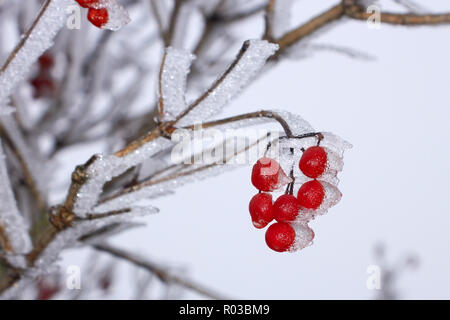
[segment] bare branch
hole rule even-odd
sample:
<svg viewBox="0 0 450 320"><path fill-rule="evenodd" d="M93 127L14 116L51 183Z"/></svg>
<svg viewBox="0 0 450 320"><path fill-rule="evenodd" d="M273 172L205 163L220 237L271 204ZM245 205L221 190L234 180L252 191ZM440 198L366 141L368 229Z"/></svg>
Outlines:
<svg viewBox="0 0 450 320"><path fill-rule="evenodd" d="M129 262L137 266L145 269L158 277L163 282L176 284L193 291L201 295L211 299L220 300L225 299L223 296L210 289L203 286L203 285L196 282L173 274L165 270L166 269L154 263L122 249L117 248L107 244L98 244L92 246L97 250L107 253L111 255Z"/></svg>

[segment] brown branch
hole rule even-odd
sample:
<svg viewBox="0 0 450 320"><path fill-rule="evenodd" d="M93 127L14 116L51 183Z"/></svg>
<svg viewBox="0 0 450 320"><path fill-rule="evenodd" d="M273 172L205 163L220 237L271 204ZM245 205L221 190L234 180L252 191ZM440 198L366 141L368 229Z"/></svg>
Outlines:
<svg viewBox="0 0 450 320"><path fill-rule="evenodd" d="M159 119L162 119L164 114L164 103L163 92L162 85L163 87L162 80L163 73L165 66L167 54L167 53L166 51L163 55L158 78L158 91L159 95L158 106L157 104L158 109Z"/></svg>
<svg viewBox="0 0 450 320"><path fill-rule="evenodd" d="M5 227L0 222L0 245L5 251L10 253L11 252L13 251L10 241L6 233Z"/></svg>
<svg viewBox="0 0 450 320"><path fill-rule="evenodd" d="M178 15L179 15L182 4L182 0L175 0L174 3L174 8L173 8L170 20L169 28L168 28L167 32L164 33L164 37L163 40L166 48L167 47L171 45L176 26L178 19Z"/></svg>
<svg viewBox="0 0 450 320"><path fill-rule="evenodd" d="M285 120L281 116L275 112L263 110L254 112L231 117L212 121L210 122L202 123L202 128L208 128L229 123L235 122L247 119L260 118L268 118L273 119L279 123L282 127L288 137L292 137L293 135L291 130L289 126ZM190 126L184 127L184 129L195 130L195 124Z"/></svg>
<svg viewBox="0 0 450 320"><path fill-rule="evenodd" d="M275 9L276 1L278 0L269 0L265 9L265 30L264 32L263 39L270 41L273 41L273 34L272 21L271 19Z"/></svg>
<svg viewBox="0 0 450 320"><path fill-rule="evenodd" d="M433 25L446 24L450 23L450 13L436 14L401 14L386 12L380 12L380 22L388 24L410 26ZM356 4L354 0L344 0L345 11L345 15L350 18L358 20L364 20L366 21L374 16L374 13L370 13L366 12L365 8L361 6Z"/></svg>
<svg viewBox="0 0 450 320"><path fill-rule="evenodd" d="M288 48L309 36L334 22L346 17L357 20L367 20L373 17L373 13L367 13L365 8L357 4L355 0L342 0L342 1L324 12L298 27L287 33L275 42L281 47L276 54L269 59L272 60L279 58ZM412 14L401 14L382 12L380 14L380 22L389 24L413 26L446 24L450 22L450 13L424 15Z"/></svg>
<svg viewBox="0 0 450 320"><path fill-rule="evenodd" d="M171 283L176 284L193 291L201 295L211 299L220 300L224 299L224 297L198 283L173 274L167 271L166 268L160 266L148 260L126 251L107 244L98 244L92 246L97 250L107 253L113 256L129 262L137 266L145 269L158 277L163 282L169 284Z"/></svg>
<svg viewBox="0 0 450 320"><path fill-rule="evenodd" d="M319 30L333 22L338 20L344 16L344 9L343 4L339 3L321 14L310 20L304 24L293 30L287 33L276 41L280 48L276 54L270 58L272 60L278 58L286 49L295 44Z"/></svg>

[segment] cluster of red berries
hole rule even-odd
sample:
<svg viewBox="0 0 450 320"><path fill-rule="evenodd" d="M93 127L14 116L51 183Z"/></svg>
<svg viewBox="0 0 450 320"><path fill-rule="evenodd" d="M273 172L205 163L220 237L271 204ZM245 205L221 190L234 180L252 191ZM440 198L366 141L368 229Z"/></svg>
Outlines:
<svg viewBox="0 0 450 320"><path fill-rule="evenodd" d="M45 52L38 60L38 65L39 67L38 72L34 78L30 82L30 83L34 89L34 93L33 94L35 98L53 97L56 91L57 87L53 78L51 71L54 65L54 60L53 55L49 52Z"/></svg>
<svg viewBox="0 0 450 320"><path fill-rule="evenodd" d="M81 7L90 9L88 11L87 19L95 26L99 28L101 28L108 23L109 17L108 10L105 8L99 6L100 4L100 0L75 0Z"/></svg>
<svg viewBox="0 0 450 320"><path fill-rule="evenodd" d="M308 210L315 210L319 208L323 202L325 197L325 189L321 182L316 179L322 175L326 171L327 165L327 153L325 149L319 146L313 146L304 151L299 162L299 167L302 173L306 176L313 179L301 185L297 193L297 198L293 194L293 187L294 181L289 180L278 162L273 159L267 158L260 159L253 167L251 180L253 185L260 191L251 200L249 206L250 215L254 226L259 229L266 227L271 221L276 220L266 231L265 238L267 245L273 250L280 252L289 251L295 247L296 233L294 224L298 221L299 215L303 209ZM272 196L269 192L275 191L285 184L289 183L286 193L277 198L273 204ZM311 237L315 236L311 229Z"/></svg>

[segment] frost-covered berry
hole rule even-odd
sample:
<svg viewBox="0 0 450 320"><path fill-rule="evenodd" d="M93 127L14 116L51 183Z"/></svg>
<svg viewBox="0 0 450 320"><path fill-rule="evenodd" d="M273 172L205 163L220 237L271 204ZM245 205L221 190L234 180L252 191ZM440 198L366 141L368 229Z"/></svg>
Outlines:
<svg viewBox="0 0 450 320"><path fill-rule="evenodd" d="M81 7L85 8L89 8L94 7L92 6L96 4L100 1L98 0L75 0Z"/></svg>
<svg viewBox="0 0 450 320"><path fill-rule="evenodd" d="M99 28L103 27L108 21L108 17L109 17L107 9L103 8L98 9L90 8L88 12L88 20L95 26Z"/></svg>
<svg viewBox="0 0 450 320"><path fill-rule="evenodd" d="M284 194L277 199L274 204L274 218L279 222L289 222L294 221L298 214L300 209L300 206L296 197L292 195L288 194Z"/></svg>
<svg viewBox="0 0 450 320"><path fill-rule="evenodd" d="M268 247L275 251L280 252L284 252L289 250L294 244L296 235L295 231L289 223L278 222L271 225L267 230L265 235L265 239Z"/></svg>
<svg viewBox="0 0 450 320"><path fill-rule="evenodd" d="M285 181L287 177L277 161L269 158L260 158L257 162L253 167L251 180L253 185L260 191L272 191L278 189Z"/></svg>
<svg viewBox="0 0 450 320"><path fill-rule="evenodd" d="M327 163L327 154L323 147L318 146L314 146L307 149L303 154L300 160L299 165L300 170L308 177L312 178L316 178L320 176L325 171Z"/></svg>
<svg viewBox="0 0 450 320"><path fill-rule="evenodd" d="M317 209L322 203L324 199L325 193L324 188L320 182L316 180L312 180L303 184L298 191L297 200L301 207L309 209Z"/></svg>
<svg viewBox="0 0 450 320"><path fill-rule="evenodd" d="M273 220L273 212L272 195L265 193L257 193L251 200L249 204L249 209L253 224L256 228L260 229L265 227L269 223Z"/></svg>

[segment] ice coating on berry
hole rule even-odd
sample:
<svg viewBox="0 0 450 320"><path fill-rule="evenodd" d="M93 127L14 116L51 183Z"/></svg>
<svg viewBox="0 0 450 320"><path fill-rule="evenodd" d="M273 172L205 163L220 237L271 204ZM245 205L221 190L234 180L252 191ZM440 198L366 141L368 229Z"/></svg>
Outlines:
<svg viewBox="0 0 450 320"><path fill-rule="evenodd" d="M318 146L314 146L305 150L299 162L299 166L301 171L307 176L311 178L316 178L320 176L325 171L327 164L327 154L324 148Z"/></svg>
<svg viewBox="0 0 450 320"><path fill-rule="evenodd" d="M296 197L292 195L288 194L281 195L275 202L273 210L274 218L279 222L287 222L294 221L299 213L300 207Z"/></svg>
<svg viewBox="0 0 450 320"><path fill-rule="evenodd" d="M325 181L320 180L320 182L323 187L324 191L324 197L322 202L317 211L318 214L323 214L327 212L327 210L336 205L340 200L342 196L342 194L339 189L335 186Z"/></svg>
<svg viewBox="0 0 450 320"><path fill-rule="evenodd" d="M257 163L253 166L251 179L252 183L258 190L267 192L276 190L280 188L285 184L289 183L290 179L288 178L279 164L276 160L268 158L262 158L257 161Z"/></svg>
<svg viewBox="0 0 450 320"><path fill-rule="evenodd" d="M272 195L265 193L259 193L254 196L251 200L249 204L249 210L252 220L254 226L259 229L263 228L273 220L273 212Z"/></svg>
<svg viewBox="0 0 450 320"><path fill-rule="evenodd" d="M107 21L99 26L103 29L107 29L109 30L116 31L128 24L131 20L127 11L123 6L119 5L116 0L100 0L90 7L98 10L99 9L103 9L107 10L107 14L108 18Z"/></svg>
<svg viewBox="0 0 450 320"><path fill-rule="evenodd" d="M303 208L310 209L317 209L322 203L324 199L325 193L324 188L320 182L316 180L312 180L303 184L298 191L297 200L298 198L299 203Z"/></svg>
<svg viewBox="0 0 450 320"><path fill-rule="evenodd" d="M311 245L312 245L315 235L314 231L307 225L305 224L295 223L291 224L291 225L295 231L295 239L294 244L290 247L290 251L293 252L300 250Z"/></svg>
<svg viewBox="0 0 450 320"><path fill-rule="evenodd" d="M265 236L266 244L273 250L278 252L282 252L289 251L293 245L296 237L296 233L292 226L287 223L277 222L271 225L270 225L266 232Z"/></svg>

